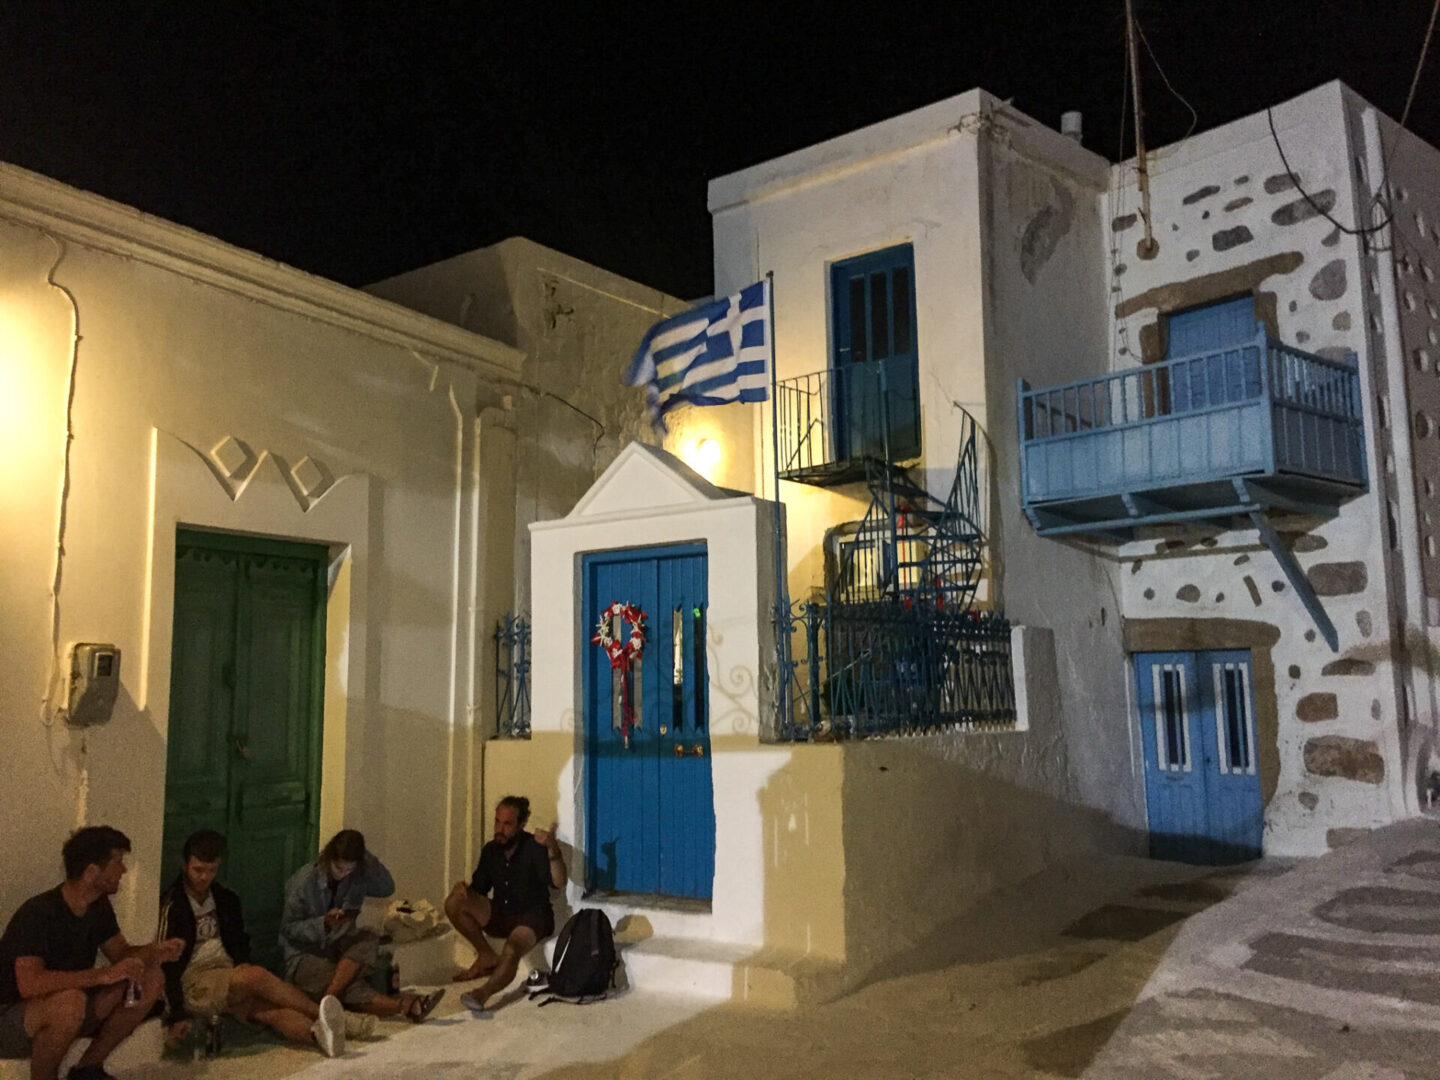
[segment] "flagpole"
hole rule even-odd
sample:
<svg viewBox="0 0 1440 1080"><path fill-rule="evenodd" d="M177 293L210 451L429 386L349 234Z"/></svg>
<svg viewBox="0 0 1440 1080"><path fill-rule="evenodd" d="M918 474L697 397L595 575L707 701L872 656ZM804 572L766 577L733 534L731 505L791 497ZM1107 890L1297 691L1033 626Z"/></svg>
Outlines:
<svg viewBox="0 0 1440 1080"><path fill-rule="evenodd" d="M774 619L776 633L778 737L791 738L790 687L790 654L788 576L784 563L782 507L779 488L780 480L778 430L778 415L777 344L775 332L775 300L773 271L766 271L767 309L770 333L770 395L772 442L773 494L773 521L776 586Z"/></svg>

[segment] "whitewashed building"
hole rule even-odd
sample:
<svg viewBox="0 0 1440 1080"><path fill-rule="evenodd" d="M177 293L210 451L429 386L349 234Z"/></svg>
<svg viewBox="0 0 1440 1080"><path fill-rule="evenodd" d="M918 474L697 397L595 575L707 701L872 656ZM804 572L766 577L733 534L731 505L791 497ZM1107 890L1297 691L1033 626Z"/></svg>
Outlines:
<svg viewBox="0 0 1440 1080"><path fill-rule="evenodd" d="M634 932L636 971L710 993L776 1001L828 991L911 948L986 892L1087 848L1213 861L1316 852L1421 808L1433 754L1434 507L1440 157L1337 83L1274 107L1244 119L1153 153L1143 214L1133 161L1117 166L978 89L711 182L717 296L771 276L779 405L708 409L722 461L742 463L717 489L665 454L628 450L566 518L532 527L537 632L534 739L489 748L490 786L544 775L578 852L570 900L600 902ZM771 594L789 591L792 674L776 670ZM646 648L628 671L601 651L628 632L641 608ZM776 589L764 581L774 551L784 563Z"/></svg>

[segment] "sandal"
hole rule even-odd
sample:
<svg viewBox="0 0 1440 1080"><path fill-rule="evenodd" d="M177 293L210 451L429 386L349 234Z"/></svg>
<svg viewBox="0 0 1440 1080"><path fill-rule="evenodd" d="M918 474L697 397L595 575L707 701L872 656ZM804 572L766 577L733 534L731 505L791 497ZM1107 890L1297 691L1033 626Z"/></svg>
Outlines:
<svg viewBox="0 0 1440 1080"><path fill-rule="evenodd" d="M442 988L425 995L410 995L405 1002L403 1012L406 1019L413 1023L421 1023L428 1018L445 995L446 990Z"/></svg>

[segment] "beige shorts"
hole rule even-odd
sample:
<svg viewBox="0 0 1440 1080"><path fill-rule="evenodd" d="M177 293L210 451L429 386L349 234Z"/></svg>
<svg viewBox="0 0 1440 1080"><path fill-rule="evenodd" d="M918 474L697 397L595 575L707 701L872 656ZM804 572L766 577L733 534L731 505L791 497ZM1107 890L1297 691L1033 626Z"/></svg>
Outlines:
<svg viewBox="0 0 1440 1080"><path fill-rule="evenodd" d="M227 1011L231 984L236 968L231 965L218 965L197 970L188 967L182 976L182 987L186 1008L191 1014L199 1016L219 1015Z"/></svg>

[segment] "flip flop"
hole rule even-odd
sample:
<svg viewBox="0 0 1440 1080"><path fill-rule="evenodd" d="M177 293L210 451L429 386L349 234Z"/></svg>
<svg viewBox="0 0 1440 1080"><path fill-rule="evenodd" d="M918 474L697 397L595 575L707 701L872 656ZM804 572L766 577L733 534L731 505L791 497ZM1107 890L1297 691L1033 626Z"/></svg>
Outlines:
<svg viewBox="0 0 1440 1080"><path fill-rule="evenodd" d="M406 1006L404 1016L412 1023L421 1023L427 1019L444 996L446 991L442 988L428 994L412 996Z"/></svg>

